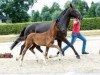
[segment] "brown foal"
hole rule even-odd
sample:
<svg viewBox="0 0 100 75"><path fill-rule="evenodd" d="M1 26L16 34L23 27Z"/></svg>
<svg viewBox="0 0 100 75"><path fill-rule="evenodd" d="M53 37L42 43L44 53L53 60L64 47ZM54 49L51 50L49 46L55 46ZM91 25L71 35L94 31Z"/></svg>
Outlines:
<svg viewBox="0 0 100 75"><path fill-rule="evenodd" d="M49 48L49 47L53 47L58 49L61 54L62 54L61 51L60 47L56 45L53 45L55 39L58 31L60 29L57 24L57 21L53 23L54 24L50 26L52 27L47 31L42 33L32 33L28 35L25 41L24 46L25 46L23 51L22 54L21 61L23 61L24 56L27 50L32 46L36 45L41 46L45 46ZM45 57L47 57L47 53L49 52L46 52L45 55ZM46 64L46 63L44 60L45 64Z"/></svg>

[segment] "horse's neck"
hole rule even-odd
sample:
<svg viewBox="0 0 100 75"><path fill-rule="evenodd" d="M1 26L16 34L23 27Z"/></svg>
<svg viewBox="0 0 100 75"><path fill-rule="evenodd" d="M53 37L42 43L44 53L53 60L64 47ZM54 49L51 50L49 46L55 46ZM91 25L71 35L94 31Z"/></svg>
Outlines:
<svg viewBox="0 0 100 75"><path fill-rule="evenodd" d="M67 27L68 27L70 20L70 16L68 12L64 15L63 21L64 19L64 22L63 22L66 26Z"/></svg>
<svg viewBox="0 0 100 75"><path fill-rule="evenodd" d="M70 21L70 17L69 16L65 22L66 22L65 25L66 23L66 27L67 29Z"/></svg>
<svg viewBox="0 0 100 75"><path fill-rule="evenodd" d="M58 25L62 25L63 24L66 28L66 30L68 26L70 21L70 17L68 13L65 14L61 17L59 22L60 24Z"/></svg>

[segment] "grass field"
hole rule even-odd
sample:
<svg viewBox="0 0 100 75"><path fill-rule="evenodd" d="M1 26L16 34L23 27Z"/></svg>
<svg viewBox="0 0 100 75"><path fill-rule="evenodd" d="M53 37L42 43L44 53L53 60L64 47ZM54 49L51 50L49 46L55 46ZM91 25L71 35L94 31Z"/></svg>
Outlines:
<svg viewBox="0 0 100 75"><path fill-rule="evenodd" d="M10 35L0 35L0 42L4 42L13 41L20 35L18 34L12 34ZM86 31L81 31L82 34L86 36L91 36L100 35L100 30L84 30ZM71 33L71 31L68 31L68 37L70 37Z"/></svg>

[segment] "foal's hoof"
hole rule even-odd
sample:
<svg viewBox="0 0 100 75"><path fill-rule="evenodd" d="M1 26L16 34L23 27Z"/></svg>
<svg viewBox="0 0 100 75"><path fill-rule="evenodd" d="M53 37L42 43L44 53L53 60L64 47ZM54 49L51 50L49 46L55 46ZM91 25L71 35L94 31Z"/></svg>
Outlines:
<svg viewBox="0 0 100 75"><path fill-rule="evenodd" d="M16 58L16 62L17 61L20 59Z"/></svg>
<svg viewBox="0 0 100 75"><path fill-rule="evenodd" d="M38 63L38 60L35 61Z"/></svg>
<svg viewBox="0 0 100 75"><path fill-rule="evenodd" d="M61 59L58 60L61 61Z"/></svg>
<svg viewBox="0 0 100 75"><path fill-rule="evenodd" d="M77 59L81 59L80 58L79 54L78 56L76 56Z"/></svg>

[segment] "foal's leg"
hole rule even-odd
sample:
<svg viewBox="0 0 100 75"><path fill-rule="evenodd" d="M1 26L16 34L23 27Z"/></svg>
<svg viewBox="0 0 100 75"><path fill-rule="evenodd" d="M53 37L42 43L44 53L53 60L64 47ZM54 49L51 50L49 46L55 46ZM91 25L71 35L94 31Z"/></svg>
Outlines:
<svg viewBox="0 0 100 75"><path fill-rule="evenodd" d="M34 47L33 45L30 49L31 52L35 54L35 53L33 49L36 47L43 55L43 57L44 57L43 51L39 48L41 47L39 46L35 44L34 43ZM43 61L45 64L46 66L47 64L45 60L45 58L43 58ZM37 63L38 62L38 58L37 55L35 55L37 59Z"/></svg>
<svg viewBox="0 0 100 75"><path fill-rule="evenodd" d="M34 45L32 40L31 42L30 39L26 39L24 44L25 46L22 52L21 59L21 67L22 65L23 59L25 54L29 47L31 47L31 45Z"/></svg>
<svg viewBox="0 0 100 75"><path fill-rule="evenodd" d="M48 58L47 56L48 54L49 47L46 47L45 56L45 58L49 59Z"/></svg>
<svg viewBox="0 0 100 75"><path fill-rule="evenodd" d="M22 53L21 63L21 67L22 65L23 59L26 52L28 48L25 47Z"/></svg>
<svg viewBox="0 0 100 75"><path fill-rule="evenodd" d="M34 48L37 46L35 45L33 46L29 49L36 57L36 61L38 62L38 58L34 51Z"/></svg>
<svg viewBox="0 0 100 75"><path fill-rule="evenodd" d="M80 56L77 52L72 44L64 37L63 37L62 41L66 43L67 45L71 47L74 52L76 56L76 58L80 59Z"/></svg>
<svg viewBox="0 0 100 75"><path fill-rule="evenodd" d="M23 50L25 46L25 42L21 47L20 55L21 55Z"/></svg>
<svg viewBox="0 0 100 75"><path fill-rule="evenodd" d="M50 47L57 48L59 50L60 54L60 58L58 59L61 59L62 55L62 54L61 50L59 46L55 45L52 44Z"/></svg>
<svg viewBox="0 0 100 75"><path fill-rule="evenodd" d="M25 43L21 46L21 50L19 55L16 59L17 62L21 57L22 53L22 52L25 46Z"/></svg>

